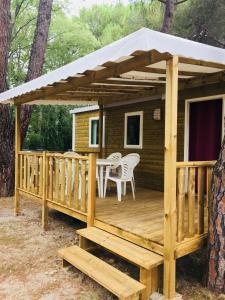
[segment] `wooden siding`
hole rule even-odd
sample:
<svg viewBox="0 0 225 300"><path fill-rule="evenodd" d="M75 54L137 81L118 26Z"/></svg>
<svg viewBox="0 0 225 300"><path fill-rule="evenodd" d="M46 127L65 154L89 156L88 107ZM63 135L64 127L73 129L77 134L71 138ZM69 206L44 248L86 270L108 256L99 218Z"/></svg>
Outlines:
<svg viewBox="0 0 225 300"><path fill-rule="evenodd" d="M106 145L104 151L104 155L106 156L113 152L119 151L124 155L134 152L139 153L141 157L140 163L135 171L135 177L138 186L151 188L152 189L162 191L163 189L164 152L164 143L165 101L159 99L132 104L113 107L105 109L105 123ZM143 149L124 149L124 126L125 112L143 111ZM98 148L89 148L89 118L98 116L98 111L82 113L76 114L76 151L84 152L93 151L98 151ZM183 160L184 144L184 120L185 108L184 101L180 101L178 109L178 161ZM161 108L161 121L157 121L153 120L153 110L156 108Z"/></svg>
<svg viewBox="0 0 225 300"><path fill-rule="evenodd" d="M92 112L88 112L80 113L76 114L76 143L75 148L77 152L97 152L100 150L97 148L89 148L89 118L93 117L97 117L99 116L99 112L97 111L90 111Z"/></svg>

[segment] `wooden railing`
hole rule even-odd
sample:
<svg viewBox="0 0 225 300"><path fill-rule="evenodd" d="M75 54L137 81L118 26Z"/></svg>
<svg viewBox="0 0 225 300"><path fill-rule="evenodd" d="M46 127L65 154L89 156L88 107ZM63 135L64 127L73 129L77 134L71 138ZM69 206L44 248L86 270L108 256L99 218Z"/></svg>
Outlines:
<svg viewBox="0 0 225 300"><path fill-rule="evenodd" d="M41 152L36 152L20 151L18 155L19 155L19 190L41 198L43 194L43 171L44 173L43 166L43 153Z"/></svg>
<svg viewBox="0 0 225 300"><path fill-rule="evenodd" d="M191 238L196 235L200 235L208 231L208 205L210 196L211 186L212 171L215 161L207 161L205 162L178 162L177 165L177 232L177 242L181 242L186 238Z"/></svg>
<svg viewBox="0 0 225 300"><path fill-rule="evenodd" d="M73 216L76 215L76 216L80 215L80 219L87 222L89 226L93 223L95 210L96 176L96 159L95 154L89 154L89 156L83 156L65 155L58 153L21 151L18 153L19 167L18 190L24 192L42 199L43 210L42 219L43 227L46 227L47 220L48 206Z"/></svg>
<svg viewBox="0 0 225 300"><path fill-rule="evenodd" d="M47 201L62 205L68 208L74 209L82 212L87 214L87 206L88 184L88 174L89 156L73 156L57 154L52 154L46 153L46 196Z"/></svg>

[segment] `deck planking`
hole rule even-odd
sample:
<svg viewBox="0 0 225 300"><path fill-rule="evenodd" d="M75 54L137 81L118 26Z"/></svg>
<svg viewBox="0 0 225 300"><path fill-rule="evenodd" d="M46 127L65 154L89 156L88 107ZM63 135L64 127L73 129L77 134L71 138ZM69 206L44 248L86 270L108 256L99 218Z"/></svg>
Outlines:
<svg viewBox="0 0 225 300"><path fill-rule="evenodd" d="M95 219L125 231L146 239L163 246L164 242L163 240L164 220L164 196L163 192L155 191L143 188L138 188L136 192L136 200L133 200L131 192L129 189L127 195L122 197L122 202L117 201L116 191L115 189L111 190L106 198L96 198L96 214ZM186 196L185 205L185 214L184 219L185 227L187 230L188 224L188 219L187 198ZM195 234L197 231L197 197L196 195L195 212L196 217L195 220ZM207 208L205 207L204 217L205 219L205 228L204 232L207 232Z"/></svg>
<svg viewBox="0 0 225 300"><path fill-rule="evenodd" d="M137 235L160 244L163 245L163 217L164 213L163 208L163 193L156 191L152 191L148 189L138 188L136 194L136 200L133 200L131 194L129 190L126 196L123 196L121 202L117 201L116 193L114 189L109 193L107 197L103 199L97 198L96 203L96 214L95 218L98 220L126 231Z"/></svg>

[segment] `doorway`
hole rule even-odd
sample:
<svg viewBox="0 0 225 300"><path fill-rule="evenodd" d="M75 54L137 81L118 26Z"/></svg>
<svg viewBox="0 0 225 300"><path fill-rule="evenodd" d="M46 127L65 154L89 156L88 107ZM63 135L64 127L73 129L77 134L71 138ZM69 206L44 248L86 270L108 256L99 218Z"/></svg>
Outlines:
<svg viewBox="0 0 225 300"><path fill-rule="evenodd" d="M223 99L215 99L211 100L203 100L193 101L187 102L186 111L186 118L185 139L186 143L185 150L185 160L192 161L204 161L217 160L219 153L221 145L222 131L223 107Z"/></svg>

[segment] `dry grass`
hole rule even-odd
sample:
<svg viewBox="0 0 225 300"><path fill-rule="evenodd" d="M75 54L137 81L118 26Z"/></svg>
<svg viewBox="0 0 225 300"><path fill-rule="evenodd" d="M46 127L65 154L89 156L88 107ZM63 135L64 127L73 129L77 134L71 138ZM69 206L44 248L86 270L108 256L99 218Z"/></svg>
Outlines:
<svg viewBox="0 0 225 300"><path fill-rule="evenodd" d="M22 214L18 217L14 217L12 208L13 204L12 198L0 198L0 299L15 300L68 300L72 299L81 300L111 300L116 298L90 279L74 268L70 267L63 269L61 264L61 260L57 257L57 250L62 247L77 244L78 240L74 230L80 228L86 225L69 217L54 211L50 211L49 229L46 233L42 231L40 222L41 218L41 206L36 202L30 199L22 200ZM211 293L200 284L200 276L193 276L192 272L187 272L184 270L190 270L190 262L188 262L188 267L186 267L185 262L180 262L178 268L177 291L183 295L184 300L223 299ZM129 274L137 278L138 274L138 270L134 267L112 255L99 250L96 254L109 263Z"/></svg>

